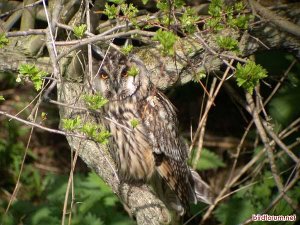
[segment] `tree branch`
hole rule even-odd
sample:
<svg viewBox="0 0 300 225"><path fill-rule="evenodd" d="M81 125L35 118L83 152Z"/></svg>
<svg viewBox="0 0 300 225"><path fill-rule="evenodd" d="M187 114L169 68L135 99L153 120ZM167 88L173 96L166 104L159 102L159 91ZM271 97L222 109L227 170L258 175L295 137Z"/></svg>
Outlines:
<svg viewBox="0 0 300 225"><path fill-rule="evenodd" d="M88 166L96 172L112 189L120 198L124 205L125 205L130 209L130 213L135 216L138 224L145 225L157 225L163 223L165 224L170 222L170 217L168 211L164 205L152 192L146 185L140 186L133 186L120 182L116 173L116 167L113 161L110 157L108 151L105 147L98 144L92 141L83 140L75 137L67 136L68 141L71 147L72 151L77 151L78 154ZM72 83L65 83L59 86L58 101L69 103L75 101L77 107L84 107L84 102L79 98L84 92L88 92L87 90L83 90L81 85ZM95 123L97 121L81 111L67 107L60 107L60 114L61 118L71 118L77 115L79 115L88 121L94 120ZM75 95L77 99L73 99Z"/></svg>
<svg viewBox="0 0 300 225"><path fill-rule="evenodd" d="M281 17L274 13L270 10L258 3L257 1L253 0L249 0L249 1L254 8L257 13L267 20L267 21L272 23L279 27L282 30L289 33L294 35L299 38L300 38L300 27L294 23L291 22L286 18Z"/></svg>

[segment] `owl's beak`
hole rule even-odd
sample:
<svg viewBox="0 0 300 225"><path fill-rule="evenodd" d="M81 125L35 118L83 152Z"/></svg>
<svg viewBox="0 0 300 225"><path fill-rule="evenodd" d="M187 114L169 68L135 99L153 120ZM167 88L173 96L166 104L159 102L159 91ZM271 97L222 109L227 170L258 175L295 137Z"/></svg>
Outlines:
<svg viewBox="0 0 300 225"><path fill-rule="evenodd" d="M116 80L114 80L113 79L112 83L111 87L112 86L114 91L117 93L120 87L119 82Z"/></svg>

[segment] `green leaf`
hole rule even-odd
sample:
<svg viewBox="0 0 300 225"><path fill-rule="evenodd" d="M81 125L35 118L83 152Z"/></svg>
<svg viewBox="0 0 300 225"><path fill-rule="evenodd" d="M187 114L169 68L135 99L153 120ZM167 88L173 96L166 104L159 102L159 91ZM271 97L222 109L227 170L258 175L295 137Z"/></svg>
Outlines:
<svg viewBox="0 0 300 225"><path fill-rule="evenodd" d="M270 198L271 200L272 190L276 185L273 178L272 174L268 171L269 172L265 172L263 177L261 181L253 187L253 193L257 199L265 205L267 205L269 201Z"/></svg>
<svg viewBox="0 0 300 225"><path fill-rule="evenodd" d="M217 17L219 18L211 18L207 20L205 24L205 28L208 29L208 28L212 29L216 31L220 31L220 30L224 29L224 24L222 24L221 19L221 17Z"/></svg>
<svg viewBox="0 0 300 225"><path fill-rule="evenodd" d="M145 6L147 4L149 0L142 0L142 2Z"/></svg>
<svg viewBox="0 0 300 225"><path fill-rule="evenodd" d="M44 120L42 121L47 120L47 113L45 112L41 112L41 119Z"/></svg>
<svg viewBox="0 0 300 225"><path fill-rule="evenodd" d="M120 5L122 13L125 15L123 16L126 16L129 20L136 16L137 12L138 14L138 9L134 6L133 5L131 2L128 6L128 4L122 4Z"/></svg>
<svg viewBox="0 0 300 225"><path fill-rule="evenodd" d="M62 119L63 123L63 128L68 131L73 131L81 126L81 120L80 116L78 116L74 119Z"/></svg>
<svg viewBox="0 0 300 225"><path fill-rule="evenodd" d="M9 41L6 36L5 33L0 33L0 48L2 48L9 43Z"/></svg>
<svg viewBox="0 0 300 225"><path fill-rule="evenodd" d="M51 212L49 209L50 208L44 207L39 207L41 208L37 209L31 217L31 220L32 224L39 225L37 224L42 224L44 220L44 223L46 218L47 220L49 216L50 218Z"/></svg>
<svg viewBox="0 0 300 225"><path fill-rule="evenodd" d="M172 32L168 31L164 31L161 29L159 29L156 33L154 37L153 38L154 41L159 41L159 42L161 45L162 49L162 53L165 55L175 56L174 55L175 51L174 48L175 42L176 44L177 36Z"/></svg>
<svg viewBox="0 0 300 225"><path fill-rule="evenodd" d="M214 169L221 167L225 167L225 163L223 161L218 155L211 151L207 149L203 148L201 152L201 156L198 162L197 163L197 169L201 170L205 170Z"/></svg>
<svg viewBox="0 0 300 225"><path fill-rule="evenodd" d="M82 24L78 26L75 26L73 29L74 35L78 38L82 38L87 29L87 25L86 24Z"/></svg>
<svg viewBox="0 0 300 225"><path fill-rule="evenodd" d="M222 13L222 9L224 6L223 0L212 0L209 6L209 8L208 12L211 16L216 17L220 17Z"/></svg>
<svg viewBox="0 0 300 225"><path fill-rule="evenodd" d="M215 31L219 31L227 27L242 29L248 29L249 25L249 21L254 17L251 15L246 15L242 13L245 7L243 3L239 2L235 3L235 5L225 6L224 1L222 0L212 0L209 6L209 10L208 11L211 16L212 17L207 19L205 24L205 28L213 29Z"/></svg>
<svg viewBox="0 0 300 225"><path fill-rule="evenodd" d="M114 6L116 5L111 5L111 6L107 3L106 2L104 11L103 13L108 16L109 19L113 19L117 17L119 14L119 7Z"/></svg>
<svg viewBox="0 0 300 225"><path fill-rule="evenodd" d="M22 81L20 80L23 78L24 78L28 77L33 83L36 90L38 91L42 88L44 76L45 78L47 74L46 72L41 70L36 66L33 64L21 64L18 69L19 70L19 74L17 80L16 78L16 82Z"/></svg>
<svg viewBox="0 0 300 225"><path fill-rule="evenodd" d="M239 42L235 39L229 36L218 36L216 39L218 45L221 49L233 51L237 51L239 49L238 44L239 46Z"/></svg>
<svg viewBox="0 0 300 225"><path fill-rule="evenodd" d="M108 103L109 100L104 97L100 94L97 94L93 95L85 95L83 96L86 104L87 104L88 108L93 110L97 110L104 106L104 105Z"/></svg>
<svg viewBox="0 0 300 225"><path fill-rule="evenodd" d="M128 76L133 76L134 77L139 74L139 69L135 66L131 66L127 72Z"/></svg>
<svg viewBox="0 0 300 225"><path fill-rule="evenodd" d="M136 118L134 118L130 120L130 123L133 128L136 128L139 124L140 123L138 119Z"/></svg>
<svg viewBox="0 0 300 225"><path fill-rule="evenodd" d="M94 137L98 130L99 126L96 124L89 123L85 123L81 129L83 133L84 132L88 137L92 137L90 138Z"/></svg>
<svg viewBox="0 0 300 225"><path fill-rule="evenodd" d="M267 72L262 66L255 64L255 62L248 60L246 64L242 65L238 62L236 69L236 78L238 86L242 87L247 90L250 94L252 94L255 87L258 83L259 83L260 79L267 77Z"/></svg>
<svg viewBox="0 0 300 225"><path fill-rule="evenodd" d="M80 221L81 222L77 224L84 225L104 225L103 221L95 215L88 212Z"/></svg>
<svg viewBox="0 0 300 225"><path fill-rule="evenodd" d="M35 74L39 72L38 68L33 64L21 64L18 69L20 74L25 76L28 75Z"/></svg>
<svg viewBox="0 0 300 225"><path fill-rule="evenodd" d="M196 82L200 82L200 80L206 77L206 71L205 70L201 70L201 71L195 73L193 77L193 81Z"/></svg>
<svg viewBox="0 0 300 225"><path fill-rule="evenodd" d="M166 0L158 0L157 3L156 7L162 11L169 12L172 8L173 7L177 9L178 9L185 5L185 2L182 0L176 0L172 1Z"/></svg>
<svg viewBox="0 0 300 225"><path fill-rule="evenodd" d="M198 22L199 18L196 14L195 10L189 7L188 6L180 18L181 24L183 28L187 33L191 34L195 32L196 30L197 24L197 20Z"/></svg>
<svg viewBox="0 0 300 225"><path fill-rule="evenodd" d="M36 90L39 91L42 87L43 83L43 79L47 74L47 73L43 71L39 71L38 73L32 76L31 75L31 79L33 83Z"/></svg>
<svg viewBox="0 0 300 225"><path fill-rule="evenodd" d="M89 137L102 144L106 144L108 142L108 138L112 135L109 132L97 124L89 123L85 123L81 129L82 133L83 132Z"/></svg>
<svg viewBox="0 0 300 225"><path fill-rule="evenodd" d="M170 7L169 4L169 2L165 0L158 0L157 3L156 7L162 11L168 11Z"/></svg>
<svg viewBox="0 0 300 225"><path fill-rule="evenodd" d="M133 49L133 45L129 44L125 46L124 45L121 49L121 52L126 55L128 55Z"/></svg>
<svg viewBox="0 0 300 225"><path fill-rule="evenodd" d="M215 212L215 216L220 223L224 225L235 225L239 224L249 218L256 212L254 207L251 203L251 201L245 198L238 198L234 197L236 198L232 198L227 202L220 205Z"/></svg>
<svg viewBox="0 0 300 225"><path fill-rule="evenodd" d="M240 12L246 8L244 7L246 7L242 1L240 1L234 4L234 9L238 12Z"/></svg>
<svg viewBox="0 0 300 225"><path fill-rule="evenodd" d="M101 131L95 134L93 138L98 142L102 144L106 144L108 143L108 139L111 135L112 134L108 131L104 129L101 130Z"/></svg>
<svg viewBox="0 0 300 225"><path fill-rule="evenodd" d="M245 30L249 28L249 22L252 18L252 16L246 15L240 15L235 18L228 19L228 23L231 27L236 28L243 29Z"/></svg>
<svg viewBox="0 0 300 225"><path fill-rule="evenodd" d="M0 97L0 101L4 101L5 99L1 94Z"/></svg>

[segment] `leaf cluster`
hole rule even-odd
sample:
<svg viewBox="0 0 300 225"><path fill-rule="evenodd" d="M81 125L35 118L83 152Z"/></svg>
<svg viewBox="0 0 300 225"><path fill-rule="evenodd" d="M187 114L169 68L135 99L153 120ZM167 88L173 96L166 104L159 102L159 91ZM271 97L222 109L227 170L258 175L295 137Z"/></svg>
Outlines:
<svg viewBox="0 0 300 225"><path fill-rule="evenodd" d="M82 25L76 26L74 27L73 30L75 36L80 39L81 38L82 38L87 29L87 25L85 24L80 24Z"/></svg>
<svg viewBox="0 0 300 225"><path fill-rule="evenodd" d="M73 132L78 131L83 133L88 137L102 144L107 144L108 140L108 139L111 135L110 132L109 132L101 126L97 124L93 123L83 123L79 115L76 118L72 119L62 119L63 123L63 128L68 131Z"/></svg>
<svg viewBox="0 0 300 225"><path fill-rule="evenodd" d="M253 17L243 12L245 8L245 6L242 1L236 2L234 5L230 6L226 6L223 0L212 0L209 6L208 14L209 13L211 17L206 22L205 27L209 29L211 29L215 31L219 31L227 27L233 28L236 29L248 29L249 25L249 21L254 18Z"/></svg>
<svg viewBox="0 0 300 225"><path fill-rule="evenodd" d="M203 148L201 151L201 156L196 165L196 168L201 171L206 170L221 168L226 166L221 157L209 149ZM196 149L194 149L193 152L193 159L195 156L194 157L196 150Z"/></svg>
<svg viewBox="0 0 300 225"><path fill-rule="evenodd" d="M185 4L184 0L176 0L172 1L164 0L158 0L156 6L159 9L164 12L169 12L172 8L176 8L176 9L180 8L185 5Z"/></svg>
<svg viewBox="0 0 300 225"><path fill-rule="evenodd" d="M19 74L16 80L16 82L20 82L24 79L29 78L34 85L35 88L38 92L42 87L44 79L47 75L48 74L44 71L39 69L36 65L30 64L21 64L18 69L19 70Z"/></svg>
<svg viewBox="0 0 300 225"><path fill-rule="evenodd" d="M128 45L124 45L121 49L121 52L126 55L127 55L131 54L129 53L132 52L133 48L133 45L129 44Z"/></svg>
<svg viewBox="0 0 300 225"><path fill-rule="evenodd" d="M136 118L134 118L130 120L130 123L133 128L136 128L139 124L140 123L138 119Z"/></svg>
<svg viewBox="0 0 300 225"><path fill-rule="evenodd" d="M104 97L101 94L97 93L99 94L89 95L85 95L83 96L84 100L87 105L89 109L96 110L100 109L102 107L106 104L107 104L109 100Z"/></svg>
<svg viewBox="0 0 300 225"><path fill-rule="evenodd" d="M74 174L74 194L75 198L73 206L70 212L72 215L72 225L133 225L133 221L131 221L123 210L121 205L117 197L103 181L94 173L90 172L86 177L81 174ZM42 192L38 202L34 203L27 200L16 200L5 217L3 213L0 216L0 220L3 225L10 225L17 224L20 220L24 224L36 225L57 224L61 224L61 216L68 180L68 176L56 175L50 173L45 177L40 185ZM4 209L5 202L0 198L0 210ZM69 213L65 217L68 220ZM69 195L69 200L72 198ZM70 200L67 204L70 205Z"/></svg>
<svg viewBox="0 0 300 225"><path fill-rule="evenodd" d="M175 52L174 46L178 38L173 32L169 31L165 31L161 29L159 29L156 33L154 37L153 38L154 41L158 41L159 42L161 46L162 52L165 55L174 56Z"/></svg>
<svg viewBox="0 0 300 225"><path fill-rule="evenodd" d="M104 127L97 125L99 124L88 123L86 123L82 126L81 131L84 133L89 137L98 142L102 144L107 144L108 140L108 138L112 135L105 129L102 128Z"/></svg>
<svg viewBox="0 0 300 225"><path fill-rule="evenodd" d="M0 33L0 48L2 48L9 43L9 41L5 34L6 33Z"/></svg>
<svg viewBox="0 0 300 225"><path fill-rule="evenodd" d="M216 39L216 41L219 47L224 50L234 51L238 51L239 49L239 42L235 39L229 36L218 36Z"/></svg>
<svg viewBox="0 0 300 225"><path fill-rule="evenodd" d="M139 11L132 3L128 4L123 0L110 0L109 2L115 3L111 5L107 3L105 5L104 14L110 19L114 19L122 17L120 15L121 11L122 13L124 18L127 18L125 19L132 22L136 22L135 21L134 19Z"/></svg>
<svg viewBox="0 0 300 225"><path fill-rule="evenodd" d="M235 74L238 86L242 87L247 90L250 94L252 94L255 87L259 82L263 78L267 77L267 72L261 65L257 65L254 61L248 60L246 64L242 65L239 62L237 65Z"/></svg>
<svg viewBox="0 0 300 225"><path fill-rule="evenodd" d="M208 12L212 18L207 19L205 24L205 28L210 29L213 31L220 31L226 28L234 29L238 31L242 29L248 29L249 25L249 21L253 18L252 17L244 13L245 6L242 1L236 2L234 5L226 6L223 0L212 0L209 6ZM218 36L216 42L221 49L226 50L238 52L239 48L238 47L238 41L231 36L226 36L220 35L222 36Z"/></svg>
<svg viewBox="0 0 300 225"><path fill-rule="evenodd" d="M22 155L25 150L25 146L20 140L21 136L26 136L29 130L28 128L20 126L16 122L12 121L2 121L1 124L2 130L1 134L6 136L6 138L1 138L0 141L0 176L4 179L1 181L5 183L16 182L20 168L19 167L22 161ZM10 176L4 176L9 172ZM30 153L29 155L33 157Z"/></svg>
<svg viewBox="0 0 300 225"><path fill-rule="evenodd" d="M138 75L139 74L139 70L138 67L134 66L132 66L128 69L127 73L129 77L130 76L134 77Z"/></svg>
<svg viewBox="0 0 300 225"><path fill-rule="evenodd" d="M194 9L189 7L188 6L182 15L179 19L181 23L182 29L189 34L193 34L197 29L197 21L198 21L200 17L196 15L196 13Z"/></svg>

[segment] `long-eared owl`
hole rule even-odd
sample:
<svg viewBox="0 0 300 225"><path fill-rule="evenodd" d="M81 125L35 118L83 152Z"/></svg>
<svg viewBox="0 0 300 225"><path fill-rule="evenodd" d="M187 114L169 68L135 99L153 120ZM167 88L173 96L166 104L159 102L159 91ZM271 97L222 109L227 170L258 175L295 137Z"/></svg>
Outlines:
<svg viewBox="0 0 300 225"><path fill-rule="evenodd" d="M134 57L126 57L122 54L114 50L105 56L99 52L95 52L99 57L96 62L93 62L93 75L92 86L94 90L106 97L109 101L103 108L103 114L111 119L103 119L103 123L111 133L111 137L109 143L109 147L111 154L117 165L119 177L128 182L146 182L151 184L160 199L170 208L174 210L181 215L184 214L189 202L196 203L200 201L210 204L211 200L210 192L208 187L201 179L195 171L188 167L187 162L188 152L186 147L179 135L177 117L174 107L164 94L155 88L149 78L150 74L142 62L138 59Z"/></svg>

